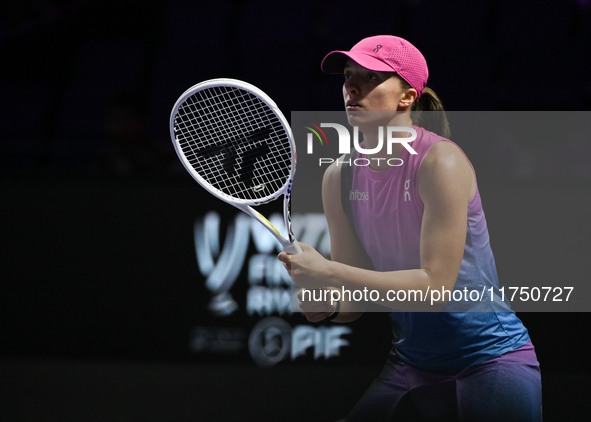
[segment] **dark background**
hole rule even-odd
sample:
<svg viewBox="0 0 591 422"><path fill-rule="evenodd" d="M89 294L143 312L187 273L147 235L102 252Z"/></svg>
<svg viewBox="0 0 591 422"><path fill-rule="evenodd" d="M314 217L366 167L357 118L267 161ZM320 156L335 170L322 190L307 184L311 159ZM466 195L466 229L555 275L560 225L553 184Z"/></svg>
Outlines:
<svg viewBox="0 0 591 422"><path fill-rule="evenodd" d="M213 208L228 220L236 211L209 196L181 169L168 136L168 116L177 97L192 84L214 77L240 78L262 88L288 116L291 110L339 110L341 78L323 74L318 67L327 51L349 48L362 37L390 33L407 38L427 56L430 72L429 85L441 96L448 110L574 111L591 109L591 3L587 1L448 1L422 0L359 2L325 1L280 2L264 1L200 1L12 0L0 5L0 170L2 265L0 287L0 419L9 421L68 420L335 420L343 416L378 372L389 351L388 325L384 315L371 314L352 325L351 345L339 359L286 362L269 369L258 368L246 355L193 354L188 346L190 330L197 326L251 327L257 319L239 314L217 320L205 311L207 296L195 259L192 234L193 220ZM565 285L569 278L585 278L591 231L586 219L591 209L591 143L588 137L576 139L514 139L500 146L458 140L476 167L501 281L522 277L546 277L543 282ZM547 313L519 313L531 333L543 371L545 420L584 420L589 411L588 354L584 345L591 321L589 313ZM305 323L299 315L288 317L292 325Z"/></svg>

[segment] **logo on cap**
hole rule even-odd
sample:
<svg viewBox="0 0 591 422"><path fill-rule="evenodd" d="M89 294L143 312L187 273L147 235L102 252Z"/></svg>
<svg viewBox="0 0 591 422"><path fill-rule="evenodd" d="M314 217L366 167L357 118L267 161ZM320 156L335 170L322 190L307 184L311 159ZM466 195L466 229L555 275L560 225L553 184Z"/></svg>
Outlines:
<svg viewBox="0 0 591 422"><path fill-rule="evenodd" d="M383 46L378 44L373 50L373 51L377 53L382 47Z"/></svg>

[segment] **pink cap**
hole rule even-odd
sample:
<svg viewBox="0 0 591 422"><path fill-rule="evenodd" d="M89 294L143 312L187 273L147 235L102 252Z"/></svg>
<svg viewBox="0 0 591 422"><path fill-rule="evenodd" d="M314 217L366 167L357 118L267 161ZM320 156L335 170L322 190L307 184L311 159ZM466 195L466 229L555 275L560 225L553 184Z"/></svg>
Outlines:
<svg viewBox="0 0 591 422"><path fill-rule="evenodd" d="M425 90L428 77L428 69L426 61L421 52L409 42L402 38L388 35L381 35L365 38L352 47L350 51L333 51L326 55L321 65L322 70L327 73L343 73L345 61L350 58L360 65L368 69L376 71L395 72L417 90L419 98Z"/></svg>

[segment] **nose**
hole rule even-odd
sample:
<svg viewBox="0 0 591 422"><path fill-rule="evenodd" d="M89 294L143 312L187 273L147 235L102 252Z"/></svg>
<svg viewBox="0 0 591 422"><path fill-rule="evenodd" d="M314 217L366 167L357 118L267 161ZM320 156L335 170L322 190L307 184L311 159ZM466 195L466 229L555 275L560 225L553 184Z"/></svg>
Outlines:
<svg viewBox="0 0 591 422"><path fill-rule="evenodd" d="M344 81L344 89L349 95L354 94L359 94L360 92L360 88L358 84L355 79L356 78L350 78Z"/></svg>

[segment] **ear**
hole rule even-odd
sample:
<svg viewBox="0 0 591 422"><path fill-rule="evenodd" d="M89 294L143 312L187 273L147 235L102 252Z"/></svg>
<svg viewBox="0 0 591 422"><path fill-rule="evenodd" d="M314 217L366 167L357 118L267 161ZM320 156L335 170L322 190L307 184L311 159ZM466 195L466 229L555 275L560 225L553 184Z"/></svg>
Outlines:
<svg viewBox="0 0 591 422"><path fill-rule="evenodd" d="M410 88L404 92L399 102L399 108L402 109L408 109L417 98L418 96L416 89L412 88Z"/></svg>

